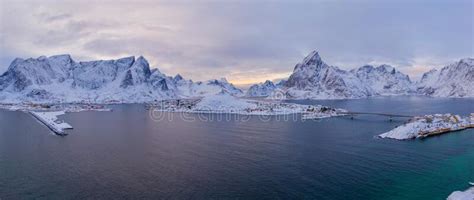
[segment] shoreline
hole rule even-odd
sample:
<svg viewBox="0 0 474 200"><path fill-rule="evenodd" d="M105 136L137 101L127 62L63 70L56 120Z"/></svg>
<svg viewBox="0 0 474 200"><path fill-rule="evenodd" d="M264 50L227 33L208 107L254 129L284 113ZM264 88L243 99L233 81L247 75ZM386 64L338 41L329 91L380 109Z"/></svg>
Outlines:
<svg viewBox="0 0 474 200"><path fill-rule="evenodd" d="M378 137L383 138L394 139L398 140L419 139L456 132L468 129L474 128L474 113L472 113L468 116L462 117L461 116L447 113L448 114L441 114L427 115L414 117L408 121L401 125L396 127L389 131L378 135Z"/></svg>

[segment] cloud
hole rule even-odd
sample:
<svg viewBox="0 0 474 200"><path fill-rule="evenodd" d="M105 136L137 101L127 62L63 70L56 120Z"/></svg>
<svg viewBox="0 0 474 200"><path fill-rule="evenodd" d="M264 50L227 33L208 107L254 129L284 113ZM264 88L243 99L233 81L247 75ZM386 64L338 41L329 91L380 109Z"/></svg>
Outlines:
<svg viewBox="0 0 474 200"><path fill-rule="evenodd" d="M56 22L56 21L60 21L71 18L72 16L71 14L63 13L57 14L45 13L41 13L37 15L40 19L41 17L43 21L47 23Z"/></svg>
<svg viewBox="0 0 474 200"><path fill-rule="evenodd" d="M135 2L119 1L10 1L0 0L0 70L5 69L14 57L34 57L68 53L79 59L110 59L132 55L144 55L153 66L170 75L178 73L193 79L202 80L225 76L231 81L242 83L263 81L267 79L279 79L292 71L294 65L302 60L308 52L317 49L327 63L348 69L364 65L388 63L413 76L418 76L423 69L446 64L465 57L473 57L473 2L469 0L451 2L441 1L339 1L274 1L270 2L240 1L139 1Z"/></svg>

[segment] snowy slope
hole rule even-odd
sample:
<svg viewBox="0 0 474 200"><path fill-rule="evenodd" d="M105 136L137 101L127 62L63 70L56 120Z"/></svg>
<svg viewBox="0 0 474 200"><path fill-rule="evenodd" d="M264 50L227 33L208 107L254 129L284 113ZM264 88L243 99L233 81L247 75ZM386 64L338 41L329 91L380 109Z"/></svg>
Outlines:
<svg viewBox="0 0 474 200"><path fill-rule="evenodd" d="M202 97L215 94L221 93L225 93L230 94L234 96L242 96L243 94L242 90L238 89L234 85L230 83L224 78L219 80L215 79L204 82L196 82L184 80L181 79L176 82L179 96L184 97Z"/></svg>
<svg viewBox="0 0 474 200"><path fill-rule="evenodd" d="M224 94L210 95L209 95L201 99L202 100L198 103L197 103L194 109L200 111L227 111L238 110L253 109L257 107L257 105L252 103L250 103L242 99L223 93Z"/></svg>
<svg viewBox="0 0 474 200"><path fill-rule="evenodd" d="M474 59L470 58L466 58L445 67L439 70L434 69L428 72L423 75L421 80L417 84L417 90L420 94L433 96L438 97L474 97Z"/></svg>
<svg viewBox="0 0 474 200"><path fill-rule="evenodd" d="M391 66L387 65L381 65L376 67L369 65L364 66L350 71L352 73L368 88L369 92L372 96L381 95L393 95L408 94L414 92L414 87L408 75L401 73Z"/></svg>
<svg viewBox="0 0 474 200"><path fill-rule="evenodd" d="M267 80L263 83L257 84L252 85L248 90L247 89L246 96L251 97L265 97L269 96L279 87L272 82L273 81Z"/></svg>
<svg viewBox="0 0 474 200"><path fill-rule="evenodd" d="M60 55L56 56L22 59L15 59L4 74L0 76L0 102L5 103L35 102L42 103L47 103L51 102L60 103L80 102L109 103L120 102L124 103L149 102L163 99L200 96L219 93L225 91L233 95L242 95L242 91L236 88L225 80L212 80L205 83L195 83L190 80L185 80L179 75L173 78L161 73L158 69L151 69L146 59L142 57L128 57L115 60L105 60L82 62L76 62L68 55Z"/></svg>

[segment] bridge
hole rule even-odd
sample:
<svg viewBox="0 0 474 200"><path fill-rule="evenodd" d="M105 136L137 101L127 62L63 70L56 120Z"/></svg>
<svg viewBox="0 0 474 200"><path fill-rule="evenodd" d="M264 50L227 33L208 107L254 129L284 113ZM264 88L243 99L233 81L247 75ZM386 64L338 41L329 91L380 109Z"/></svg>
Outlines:
<svg viewBox="0 0 474 200"><path fill-rule="evenodd" d="M390 117L391 120L393 117L408 118L412 118L416 116L408 115L395 114L387 113L369 112L355 112L349 111L347 112L337 112L337 114L339 114L350 115L352 119L354 115L374 115Z"/></svg>

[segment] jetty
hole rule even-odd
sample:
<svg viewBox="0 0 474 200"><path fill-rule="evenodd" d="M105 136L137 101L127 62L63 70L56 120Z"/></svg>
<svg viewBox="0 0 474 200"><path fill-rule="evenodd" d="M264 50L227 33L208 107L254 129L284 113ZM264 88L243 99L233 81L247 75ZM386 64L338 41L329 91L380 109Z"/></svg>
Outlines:
<svg viewBox="0 0 474 200"><path fill-rule="evenodd" d="M29 111L30 114L40 122L42 123L52 131L56 134L63 136L68 134L64 131L67 129L72 129L72 126L64 122L58 122L58 120L57 116L65 114L65 112L64 111L50 112L39 112Z"/></svg>

